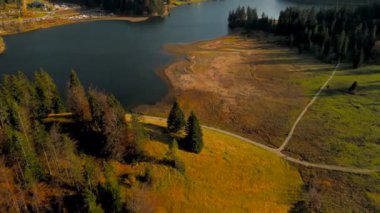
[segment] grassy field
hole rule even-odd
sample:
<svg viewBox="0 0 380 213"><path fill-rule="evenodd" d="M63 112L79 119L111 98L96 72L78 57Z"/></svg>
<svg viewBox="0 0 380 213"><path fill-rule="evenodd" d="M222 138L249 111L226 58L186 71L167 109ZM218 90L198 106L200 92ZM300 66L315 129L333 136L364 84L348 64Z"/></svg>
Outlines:
<svg viewBox="0 0 380 213"><path fill-rule="evenodd" d="M126 194L130 196L129 205L140 212L248 212L287 212L293 202L299 198L302 182L299 174L296 169L275 155L232 137L209 130L204 130L205 149L198 155L178 150L177 156L184 162L186 170L184 174L173 168L157 163L141 162L131 166L123 164L113 163L119 177L129 177L121 180L130 186L124 189ZM164 133L163 122L146 120L149 134L152 139L145 143L144 148L146 154L157 161L164 158L168 150L168 136ZM152 183L146 184L135 182L133 177L142 176L147 166L153 171Z"/></svg>
<svg viewBox="0 0 380 213"><path fill-rule="evenodd" d="M380 162L380 77L380 66L365 66L359 69L355 70L343 65L327 88L311 108L300 123L286 150L290 154L309 161L348 166L354 166L362 168L380 168ZM346 174L328 173L320 172L316 174L309 171L301 171L305 180L319 180L318 186L324 195L323 208L328 211L340 211L343 206L348 206L356 211L365 211L376 212L380 210L380 178L378 173L367 177ZM316 71L308 74L315 77L305 81L298 81L310 97L314 94L321 84L332 71ZM354 94L349 93L348 88L357 80L358 86ZM347 195L341 196L340 205L335 204L337 193ZM322 180L330 183L330 185L321 184Z"/></svg>
<svg viewBox="0 0 380 213"><path fill-rule="evenodd" d="M324 91L321 96L306 115L296 131L293 139L289 145L288 151L295 153L305 159L313 161L322 161L328 163L370 168L380 168L380 162L380 66L366 66L357 70L347 69L341 69L330 83L329 88ZM302 81L303 87L312 95L329 72L319 73L315 72L315 78L311 81ZM351 94L347 91L354 81L358 81L358 86L355 94Z"/></svg>

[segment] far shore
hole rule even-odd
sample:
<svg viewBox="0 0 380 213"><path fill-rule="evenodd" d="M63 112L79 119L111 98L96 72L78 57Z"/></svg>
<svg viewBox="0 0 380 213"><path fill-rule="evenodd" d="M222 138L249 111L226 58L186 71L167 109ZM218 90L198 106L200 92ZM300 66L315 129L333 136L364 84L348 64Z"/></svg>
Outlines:
<svg viewBox="0 0 380 213"><path fill-rule="evenodd" d="M151 17L145 16L141 16L137 17L131 16L93 16L91 17L79 19L68 19L58 18L50 20L46 20L35 23L29 24L31 23L19 23L20 30L0 31L0 36L4 36L11 35L28 32L37 30L42 29L50 28L52 27L66 25L70 24L74 24L86 22L101 21L109 21L116 20L134 22L142 22L147 20Z"/></svg>
<svg viewBox="0 0 380 213"><path fill-rule="evenodd" d="M104 15L100 16L96 15L90 15L83 11L73 10L74 14L71 15L71 17L64 16L44 19L38 18L23 19L17 20L0 21L0 24L4 25L9 24L11 25L8 30L4 30L0 29L0 36L4 36L11 35L28 32L40 29L44 29L57 26L87 22L98 21L109 21L116 20L134 22L140 22L147 21L151 17L159 17L158 15L148 16L138 16L108 15ZM173 9L179 6L203 2L208 0L189 0L191 1L181 3L177 3L169 6L169 10ZM163 15L165 16L170 15L168 11Z"/></svg>

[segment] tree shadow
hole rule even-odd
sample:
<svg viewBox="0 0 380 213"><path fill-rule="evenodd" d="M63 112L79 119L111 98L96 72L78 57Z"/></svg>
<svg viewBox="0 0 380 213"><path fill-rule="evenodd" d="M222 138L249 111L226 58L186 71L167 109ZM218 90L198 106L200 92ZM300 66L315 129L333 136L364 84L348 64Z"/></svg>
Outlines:
<svg viewBox="0 0 380 213"><path fill-rule="evenodd" d="M150 140L154 140L164 144L169 145L171 142L173 138L168 134L166 128L161 126L159 126L152 124L144 124L144 126L150 139Z"/></svg>
<svg viewBox="0 0 380 213"><path fill-rule="evenodd" d="M329 88L324 90L322 94L320 94L321 97L326 96L345 95L355 95L364 96L369 95L368 93L375 91L380 91L380 84L362 85L359 84L359 85L354 92L349 92L348 89L350 87L344 88L333 88L335 89Z"/></svg>
<svg viewBox="0 0 380 213"><path fill-rule="evenodd" d="M346 71L345 75L344 73L343 75L347 76L356 75L371 75L380 74L380 69L378 70L374 69L370 69L368 70L354 70Z"/></svg>
<svg viewBox="0 0 380 213"><path fill-rule="evenodd" d="M326 72L330 71L332 72L334 68L330 67L325 67L321 68L313 69L308 69L300 70L300 72Z"/></svg>

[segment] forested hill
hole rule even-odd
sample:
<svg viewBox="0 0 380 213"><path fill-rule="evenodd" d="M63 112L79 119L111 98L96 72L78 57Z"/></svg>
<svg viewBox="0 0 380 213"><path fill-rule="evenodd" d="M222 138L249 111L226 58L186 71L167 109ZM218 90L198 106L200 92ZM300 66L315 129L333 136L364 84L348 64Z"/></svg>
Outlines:
<svg viewBox="0 0 380 213"><path fill-rule="evenodd" d="M380 21L380 5L375 4L373 5L356 7L355 9L343 7L339 9L323 9L317 10L314 8L310 9L288 8L280 13L277 21L270 19L264 14L259 18L257 14L257 10L249 7L239 7L235 10L230 12L228 19L230 28L244 28L248 31L253 30L261 30L288 37L288 45L297 47L300 53L306 51L314 53L319 58L326 61L333 61L352 62L354 68L358 68L364 63L376 60L376 55L373 50L376 43L379 37L379 33L378 29Z"/></svg>
<svg viewBox="0 0 380 213"><path fill-rule="evenodd" d="M380 0L284 0L284 1L300 3L311 4L321 4L336 5L340 6L345 5L364 5L376 3L380 3Z"/></svg>

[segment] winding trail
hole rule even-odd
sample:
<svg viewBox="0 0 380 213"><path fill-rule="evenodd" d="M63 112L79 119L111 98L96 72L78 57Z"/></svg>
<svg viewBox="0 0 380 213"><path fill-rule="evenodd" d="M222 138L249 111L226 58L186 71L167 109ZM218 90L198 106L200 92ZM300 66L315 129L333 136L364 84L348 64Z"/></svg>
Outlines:
<svg viewBox="0 0 380 213"><path fill-rule="evenodd" d="M277 150L281 152L286 147L290 140L293 136L295 130L297 126L301 120L308 110L314 103L317 99L321 93L332 79L335 75L340 65L340 62L338 62L334 70L330 76L318 91L310 101L308 104L300 114L297 118L295 122L292 126L291 129L283 143Z"/></svg>
<svg viewBox="0 0 380 213"><path fill-rule="evenodd" d="M275 149L249 139L233 133L213 127L202 125L203 128L211 130L228 135L249 143L273 153L278 156L290 162L307 167L322 169L328 170L331 171L335 171L351 173L356 174L369 174L377 172L380 172L380 169L366 169L350 167L346 167L333 165L330 165L314 163L297 159L289 156L283 153L278 149ZM152 120L162 121L166 122L166 118L156 117L152 116L142 115L142 118L144 118Z"/></svg>

